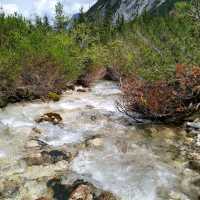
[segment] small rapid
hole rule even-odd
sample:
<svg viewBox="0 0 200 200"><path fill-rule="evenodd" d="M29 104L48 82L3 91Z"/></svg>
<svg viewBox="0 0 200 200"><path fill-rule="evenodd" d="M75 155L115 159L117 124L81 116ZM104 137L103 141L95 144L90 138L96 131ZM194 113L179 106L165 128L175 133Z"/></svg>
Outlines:
<svg viewBox="0 0 200 200"><path fill-rule="evenodd" d="M34 200L47 194L48 190L46 184L49 179L58 176L62 176L65 182L69 182L73 179L83 179L104 190L109 191L116 195L120 200L192 200L197 198L190 181L197 175L185 167L185 161L180 153L180 148L186 133L180 128L149 124L143 125L131 124L128 118L117 110L115 103L121 93L116 83L107 81L99 81L89 90L85 92L70 91L66 91L59 102L45 102L38 101L27 103L19 103L10 105L0 111L0 199L19 199ZM35 141L39 141L45 148L52 149L63 149L73 154L73 157L70 162L60 161L57 163L50 163L30 164L30 157L36 159L42 146L37 146ZM58 113L62 118L62 123L56 125L49 122L39 123L35 120L46 113Z"/></svg>

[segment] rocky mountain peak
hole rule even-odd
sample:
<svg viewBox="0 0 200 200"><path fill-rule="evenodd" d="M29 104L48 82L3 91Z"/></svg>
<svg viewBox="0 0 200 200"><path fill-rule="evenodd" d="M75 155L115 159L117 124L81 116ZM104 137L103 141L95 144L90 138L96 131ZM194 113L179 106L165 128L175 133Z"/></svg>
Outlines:
<svg viewBox="0 0 200 200"><path fill-rule="evenodd" d="M129 21L140 15L144 12L146 11L150 11L158 8L165 3L171 0L99 0L88 12L88 13L90 16L94 16L98 14L101 16L106 16L109 14L110 14L114 22L120 17L124 16L123 17L125 21Z"/></svg>

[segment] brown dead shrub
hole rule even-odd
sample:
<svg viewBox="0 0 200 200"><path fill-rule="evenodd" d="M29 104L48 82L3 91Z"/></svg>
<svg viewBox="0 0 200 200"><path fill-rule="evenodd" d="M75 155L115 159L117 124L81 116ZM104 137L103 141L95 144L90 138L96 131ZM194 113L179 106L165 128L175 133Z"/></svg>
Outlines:
<svg viewBox="0 0 200 200"><path fill-rule="evenodd" d="M121 98L117 104L119 110L129 116L135 119L138 118L165 121L176 121L181 120L190 115L194 113L199 111L200 107L200 68L198 67L187 68L186 66L179 64L176 70L176 77L173 82L163 81L157 81L152 83L142 80L135 75L124 79L121 84L123 94Z"/></svg>
<svg viewBox="0 0 200 200"><path fill-rule="evenodd" d="M106 68L102 67L91 67L90 69L86 70L86 72L81 76L77 82L79 84L85 87L89 87L94 81L102 79L106 74Z"/></svg>
<svg viewBox="0 0 200 200"><path fill-rule="evenodd" d="M66 86L66 81L62 69L61 65L49 57L48 56L44 56L38 57L31 56L24 59L23 68L19 85L25 86L29 88L30 88L31 92L37 96L40 97L48 97L49 92L54 92L60 94L62 91Z"/></svg>
<svg viewBox="0 0 200 200"><path fill-rule="evenodd" d="M4 86L0 85L0 107L5 107L8 103L12 103L19 102L23 100L31 100L41 98L48 98L53 99L51 94L55 94L53 97L57 100L62 91L66 89L67 85L67 81L65 77L65 73L63 71L62 65L58 63L51 58L47 56L39 55L25 55L21 63L21 71L16 79L8 84L4 84Z"/></svg>
<svg viewBox="0 0 200 200"><path fill-rule="evenodd" d="M115 68L97 67L91 67L78 79L77 83L85 87L90 87L92 83L98 80L104 79L106 80L119 81L121 76L120 71Z"/></svg>

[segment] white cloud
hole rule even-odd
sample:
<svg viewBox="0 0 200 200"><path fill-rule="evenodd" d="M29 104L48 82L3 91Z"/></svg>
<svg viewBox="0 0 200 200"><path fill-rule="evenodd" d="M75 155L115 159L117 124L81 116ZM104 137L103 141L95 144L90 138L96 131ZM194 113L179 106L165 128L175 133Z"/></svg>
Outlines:
<svg viewBox="0 0 200 200"><path fill-rule="evenodd" d="M71 14L79 12L79 11L82 6L85 12L93 2L94 4L95 0L61 0L61 2L64 6L64 11L65 9L66 14ZM33 0L34 6L33 10L37 13L37 14L42 15L46 13L53 15L54 14L55 6L58 1L59 0Z"/></svg>
<svg viewBox="0 0 200 200"><path fill-rule="evenodd" d="M35 16L36 15L42 16L46 14L47 15L52 18L54 18L53 17L55 13L55 6L58 1L60 1L64 6L64 8L65 14L70 15L79 12L80 8L83 7L84 11L88 10L88 8L94 4L97 0L0 0L1 3L2 1L4 11L9 14L16 12L22 14L26 17L31 18Z"/></svg>
<svg viewBox="0 0 200 200"><path fill-rule="evenodd" d="M15 12L19 12L19 9L17 5L15 4L3 4L2 7L5 13L8 14L14 14Z"/></svg>
<svg viewBox="0 0 200 200"><path fill-rule="evenodd" d="M55 0L33 0L33 12L34 12L39 15L42 15L48 13L52 13L56 4L57 1Z"/></svg>

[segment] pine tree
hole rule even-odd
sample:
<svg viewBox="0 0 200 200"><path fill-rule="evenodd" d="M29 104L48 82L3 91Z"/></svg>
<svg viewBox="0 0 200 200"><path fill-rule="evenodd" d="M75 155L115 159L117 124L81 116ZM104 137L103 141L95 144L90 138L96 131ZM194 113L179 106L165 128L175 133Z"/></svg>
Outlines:
<svg viewBox="0 0 200 200"><path fill-rule="evenodd" d="M55 11L56 13L54 25L56 30L59 31L59 32L64 30L67 25L68 20L66 18L64 14L64 9L63 5L59 2L58 2L55 7Z"/></svg>
<svg viewBox="0 0 200 200"><path fill-rule="evenodd" d="M2 6L0 8L0 17L3 18L5 17L5 13Z"/></svg>
<svg viewBox="0 0 200 200"><path fill-rule="evenodd" d="M125 22L124 17L124 15L118 15L118 17L116 21L116 29L120 32L122 32L124 27Z"/></svg>
<svg viewBox="0 0 200 200"><path fill-rule="evenodd" d="M47 15L46 14L43 18L43 24L45 27L49 27L50 25L49 20Z"/></svg>
<svg viewBox="0 0 200 200"><path fill-rule="evenodd" d="M35 25L38 27L42 27L43 24L42 21L41 17L40 17L36 15L35 20Z"/></svg>
<svg viewBox="0 0 200 200"><path fill-rule="evenodd" d="M81 7L78 20L79 23L85 23L85 18L84 14L83 7Z"/></svg>

